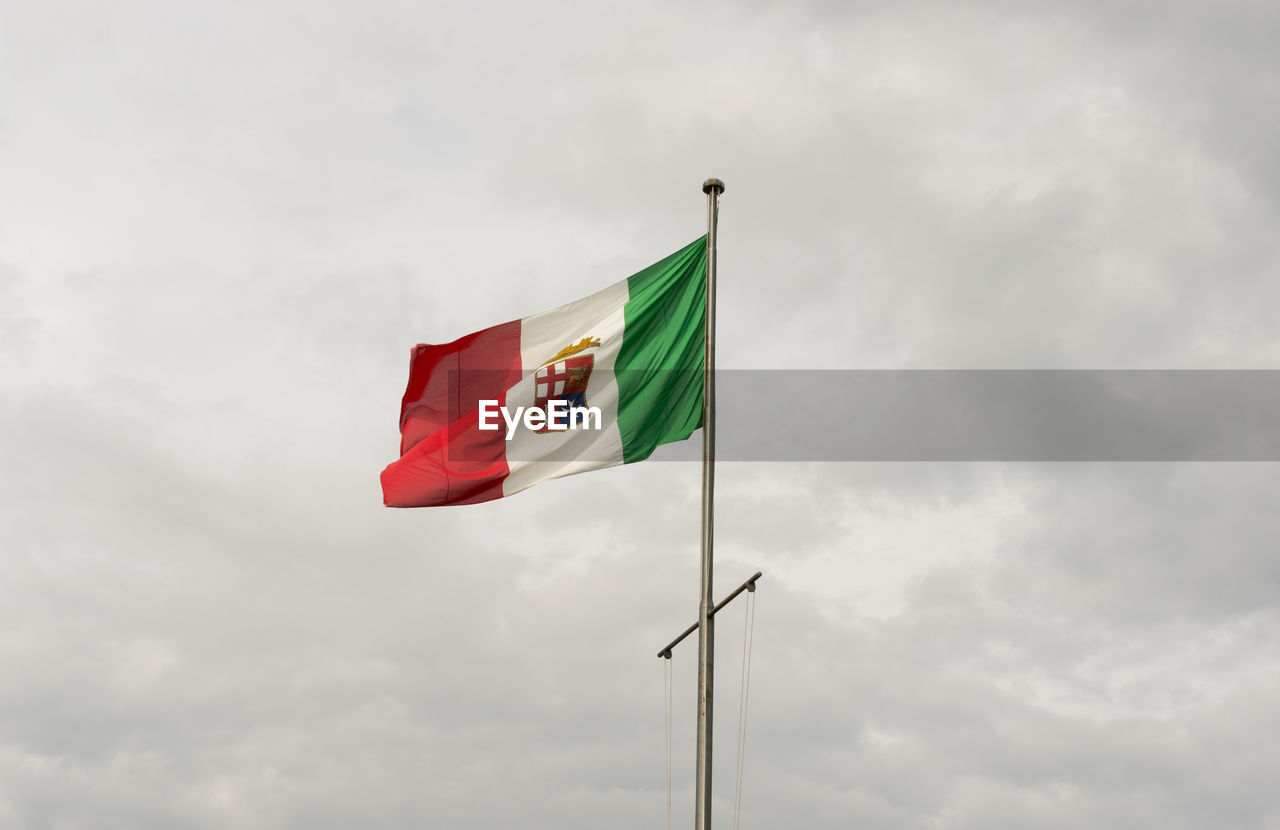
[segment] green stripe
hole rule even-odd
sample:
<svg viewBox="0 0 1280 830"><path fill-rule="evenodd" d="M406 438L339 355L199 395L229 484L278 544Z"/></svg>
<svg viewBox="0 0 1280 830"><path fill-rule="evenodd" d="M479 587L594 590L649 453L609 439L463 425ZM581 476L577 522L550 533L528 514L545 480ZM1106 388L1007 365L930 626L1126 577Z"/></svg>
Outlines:
<svg viewBox="0 0 1280 830"><path fill-rule="evenodd" d="M706 291L706 236L628 278L629 299L624 308L624 340L615 366L620 395L618 421L623 446L624 464L647 459L658 445L686 439L701 425Z"/></svg>

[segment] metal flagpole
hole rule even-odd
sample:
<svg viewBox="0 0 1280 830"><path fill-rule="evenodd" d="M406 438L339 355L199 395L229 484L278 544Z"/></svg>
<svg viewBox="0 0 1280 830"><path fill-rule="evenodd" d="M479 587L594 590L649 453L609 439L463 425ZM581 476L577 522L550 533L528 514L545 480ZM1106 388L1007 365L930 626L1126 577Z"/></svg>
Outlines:
<svg viewBox="0 0 1280 830"><path fill-rule="evenodd" d="M715 390L714 377L715 335L716 237L719 197L726 187L720 179L710 178L705 181L702 188L708 199L707 271L706 278L706 311L704 336L703 411L703 457L701 511L701 577L698 624L698 695L695 806L695 830L711 830L713 674L714 642L714 603L712 595L714 462L715 456Z"/></svg>

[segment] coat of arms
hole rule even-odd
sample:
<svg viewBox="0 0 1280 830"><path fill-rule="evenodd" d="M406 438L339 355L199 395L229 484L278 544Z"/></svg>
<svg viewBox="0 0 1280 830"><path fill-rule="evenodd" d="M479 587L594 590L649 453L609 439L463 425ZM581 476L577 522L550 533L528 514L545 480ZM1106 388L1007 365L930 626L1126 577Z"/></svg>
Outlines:
<svg viewBox="0 0 1280 830"><path fill-rule="evenodd" d="M586 391L594 364L594 354L582 352L600 345L601 340L587 336L577 343L564 348L535 372L535 392L534 407L548 413L548 425L534 431L539 434L569 430L568 408L587 407ZM551 414L548 410L548 403L558 400L566 402L567 408L557 407L560 423L554 427L550 426Z"/></svg>

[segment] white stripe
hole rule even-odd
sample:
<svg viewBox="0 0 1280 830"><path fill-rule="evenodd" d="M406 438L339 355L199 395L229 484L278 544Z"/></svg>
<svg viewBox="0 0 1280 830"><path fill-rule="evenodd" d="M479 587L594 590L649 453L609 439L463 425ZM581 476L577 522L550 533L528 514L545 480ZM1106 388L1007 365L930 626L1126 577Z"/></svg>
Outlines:
<svg viewBox="0 0 1280 830"><path fill-rule="evenodd" d="M532 406L534 402L535 372L566 347L577 344L585 337L599 339L602 345L581 352L594 355L594 367L586 393L586 404L601 409L603 428L597 431L579 428L571 431L536 434L520 426L507 446L508 476L503 484L503 495L507 496L540 482L572 474L621 464L623 460L622 444L617 422L619 392L613 371L623 338L625 304L628 298L627 281L624 280L591 296L559 308L524 318L521 322L521 355L524 375L521 380L508 390L506 406L513 414L517 406ZM563 373L565 365L560 360L555 367ZM557 393L563 392L563 382L557 382Z"/></svg>

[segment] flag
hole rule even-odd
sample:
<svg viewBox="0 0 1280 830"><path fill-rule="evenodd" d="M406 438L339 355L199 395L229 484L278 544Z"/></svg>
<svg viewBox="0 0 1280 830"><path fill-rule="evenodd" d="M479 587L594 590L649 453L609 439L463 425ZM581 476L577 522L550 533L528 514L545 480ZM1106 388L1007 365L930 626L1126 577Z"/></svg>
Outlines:
<svg viewBox="0 0 1280 830"><path fill-rule="evenodd" d="M707 245L705 236L642 271L591 296L548 311L476 332L444 345L419 345L411 351L410 372L400 416L401 456L380 475L385 504L394 508L478 503L509 496L539 482L580 472L644 460L661 444L683 440L701 425Z"/></svg>

